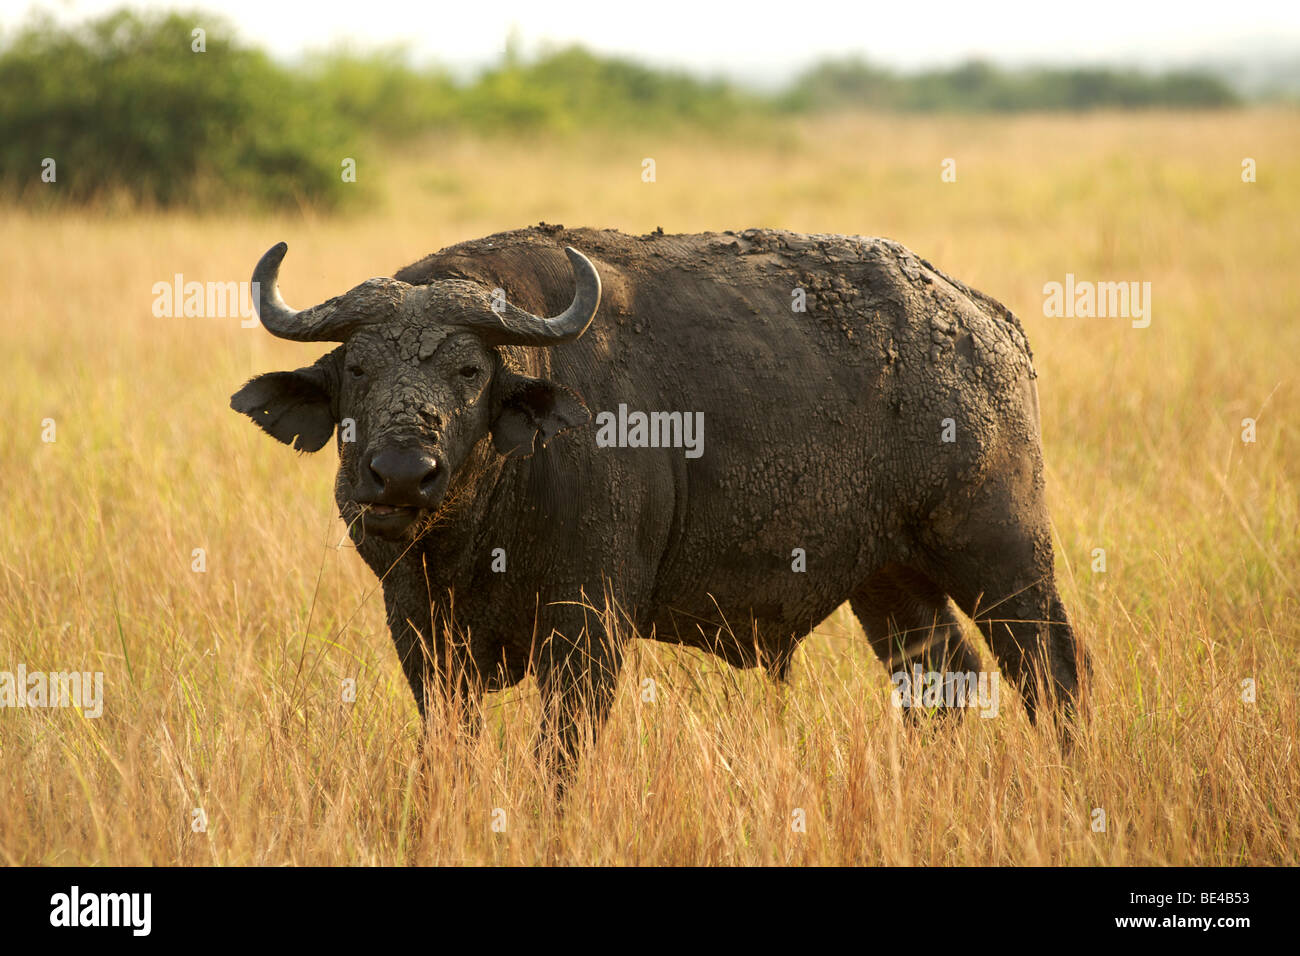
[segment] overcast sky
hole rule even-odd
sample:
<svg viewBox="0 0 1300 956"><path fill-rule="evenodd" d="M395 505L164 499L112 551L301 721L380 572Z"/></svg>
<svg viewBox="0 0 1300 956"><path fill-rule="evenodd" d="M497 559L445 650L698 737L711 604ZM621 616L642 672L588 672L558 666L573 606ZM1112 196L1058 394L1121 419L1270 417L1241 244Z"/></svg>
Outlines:
<svg viewBox="0 0 1300 956"><path fill-rule="evenodd" d="M706 2L702 0L430 0L321 0L293 3L259 0L168 2L141 0L132 7L169 9L196 5L222 11L244 38L283 58L345 42L367 45L408 44L416 61L437 61L460 70L497 60L512 29L528 54L544 43L581 43L596 51L629 55L649 63L681 66L700 73L726 75L752 83L781 82L804 65L829 55L860 54L882 64L905 68L949 64L976 56L1004 63L1130 63L1141 66L1179 64L1205 59L1277 58L1300 49L1300 0L1144 2L1140 0L1087 0L1067 9L1047 0L889 0L807 0ZM116 9L122 0L0 0L0 26L7 31L22 23L32 9L45 9L66 22Z"/></svg>

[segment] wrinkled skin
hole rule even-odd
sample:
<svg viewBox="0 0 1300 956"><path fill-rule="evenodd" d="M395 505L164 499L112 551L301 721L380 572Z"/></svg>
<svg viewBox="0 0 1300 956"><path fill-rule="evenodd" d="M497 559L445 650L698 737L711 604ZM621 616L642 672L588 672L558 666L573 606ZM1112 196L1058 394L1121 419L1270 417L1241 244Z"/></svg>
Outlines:
<svg viewBox="0 0 1300 956"><path fill-rule="evenodd" d="M562 766L609 711L628 633L701 648L741 667L761 666L783 679L799 640L847 599L888 671L981 669L959 628L956 609L973 618L1033 715L1046 700L1056 713L1069 712L1078 691L1079 652L1055 587L1032 357L1019 323L1006 309L890 241L754 230L739 234L628 237L615 232L537 227L453 246L400 271L395 278L428 289L431 303L471 282L539 315L555 315L573 296L574 275L561 249L570 244L589 256L604 284L600 308L585 336L554 347L487 346L478 334L423 318L365 327L308 369L254 378L231 402L278 439L314 451L344 418L355 420L355 442L340 441L336 500L363 558L382 581L393 639L422 714L430 692L455 694L473 713L480 694L536 674L546 700L543 755ZM622 404L633 410L704 412L705 454L689 460L680 448L598 448L591 416ZM411 467L388 506L367 463L386 450ZM791 310L796 287L806 294L806 313ZM795 548L806 553L806 572L792 570ZM493 570L494 549L505 549L506 571ZM620 627L608 627L607 600L617 607ZM956 440L940 441L948 418Z"/></svg>

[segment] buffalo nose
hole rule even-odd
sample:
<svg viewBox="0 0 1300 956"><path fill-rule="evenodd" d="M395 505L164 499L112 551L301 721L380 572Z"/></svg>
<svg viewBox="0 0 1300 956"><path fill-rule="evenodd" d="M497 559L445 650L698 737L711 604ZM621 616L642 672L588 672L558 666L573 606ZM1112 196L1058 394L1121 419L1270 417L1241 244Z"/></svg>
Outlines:
<svg viewBox="0 0 1300 956"><path fill-rule="evenodd" d="M382 503L398 505L419 505L432 495L439 468L438 462L431 456L414 449L386 448L372 457L369 463L369 469L378 488Z"/></svg>

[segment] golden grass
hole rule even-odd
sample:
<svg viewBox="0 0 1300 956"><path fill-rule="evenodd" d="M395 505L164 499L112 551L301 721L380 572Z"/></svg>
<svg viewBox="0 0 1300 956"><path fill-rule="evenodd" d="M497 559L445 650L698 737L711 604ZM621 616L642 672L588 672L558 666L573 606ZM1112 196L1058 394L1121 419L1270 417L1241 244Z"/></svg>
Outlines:
<svg viewBox="0 0 1300 956"><path fill-rule="evenodd" d="M6 363L0 405L4 532L0 545L0 670L104 670L105 715L92 721L71 710L0 710L0 860L9 864L406 863L1225 864L1298 862L1297 658L1300 504L1298 496L1300 124L1292 111L970 119L837 118L759 131L741 140L430 141L413 153L357 157L379 203L348 218L0 210L0 331ZM436 731L422 748L418 719L383 626L381 597L332 513L333 452L299 459L227 409L228 395L251 373L309 363L321 349L276 341L233 320L153 318L151 285L178 272L193 280L243 279L266 246L286 238L285 297L298 304L321 300L451 242L541 220L648 232L767 226L890 236L1009 305L1024 318L1037 359L1062 596L1094 658L1090 718L1068 756L1028 723L1008 687L997 720L969 716L946 730L910 732L889 702L890 682L845 608L802 645L787 689L693 653L636 642L612 717L559 817L549 811L530 751L538 695L532 682L490 699L486 732L472 747ZM1141 331L1118 319L1044 319L1041 286L1065 276L1152 282L1153 324ZM1258 160L1259 183L1241 183L1241 158ZM1241 442L1242 418L1258 418L1258 442ZM957 183L939 181L943 158L957 159ZM657 183L640 181L645 156L657 160ZM356 703L341 702L340 682L356 678ZM207 573L191 571L192 549L206 549ZM40 441L44 418L56 419L57 442ZM1107 572L1091 571L1093 548L1106 549ZM1258 700L1241 700L1243 679L1254 678ZM1106 811L1106 832L1091 829L1094 807ZM791 830L794 809L806 812L806 833ZM493 808L505 810L505 832L492 831ZM657 700L641 699L644 680L656 680ZM190 828L201 806L208 830Z"/></svg>

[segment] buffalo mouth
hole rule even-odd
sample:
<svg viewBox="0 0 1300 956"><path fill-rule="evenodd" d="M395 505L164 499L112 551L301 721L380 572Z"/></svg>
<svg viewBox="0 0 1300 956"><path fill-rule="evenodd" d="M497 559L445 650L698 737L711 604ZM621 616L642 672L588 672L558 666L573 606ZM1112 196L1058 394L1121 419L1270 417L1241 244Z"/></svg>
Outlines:
<svg viewBox="0 0 1300 956"><path fill-rule="evenodd" d="M421 514L421 509L411 506L398 506L374 503L361 503L359 519L365 532L386 539L395 539L400 537L414 525Z"/></svg>

